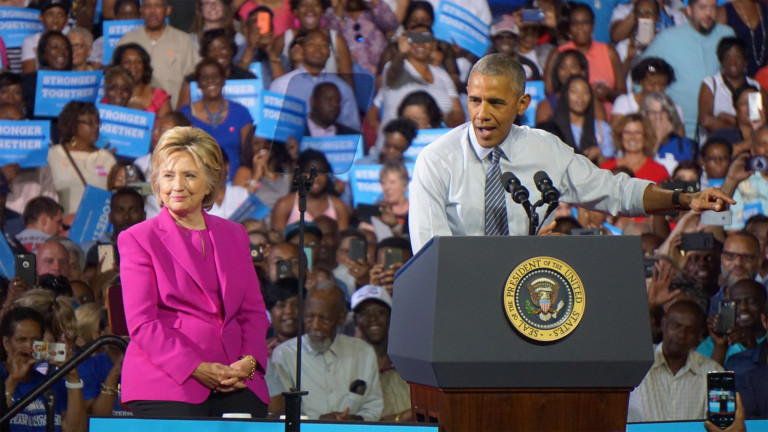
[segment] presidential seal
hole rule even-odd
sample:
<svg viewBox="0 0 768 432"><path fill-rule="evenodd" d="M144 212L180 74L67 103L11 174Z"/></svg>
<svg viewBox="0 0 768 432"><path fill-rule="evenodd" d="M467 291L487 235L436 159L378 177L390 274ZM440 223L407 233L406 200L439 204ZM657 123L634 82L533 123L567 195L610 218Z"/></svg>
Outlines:
<svg viewBox="0 0 768 432"><path fill-rule="evenodd" d="M510 322L523 336L537 341L546 342L556 341L570 334L578 325L583 316L585 305L584 289L581 280L575 271L563 261L549 257L534 257L518 265L509 276L504 289L503 304L506 314Z"/></svg>

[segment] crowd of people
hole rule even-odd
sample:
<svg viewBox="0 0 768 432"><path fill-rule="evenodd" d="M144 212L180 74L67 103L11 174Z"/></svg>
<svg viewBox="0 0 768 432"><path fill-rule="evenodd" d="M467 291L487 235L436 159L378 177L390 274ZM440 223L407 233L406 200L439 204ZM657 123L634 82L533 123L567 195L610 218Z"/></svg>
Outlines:
<svg viewBox="0 0 768 432"><path fill-rule="evenodd" d="M386 354L395 273L424 242L409 239L409 185L416 153L408 150L421 136L472 121L466 86L478 57L466 47L434 37L439 0L194 0L194 17L181 29L171 0L103 0L100 14L91 0L0 0L0 6L38 9L44 31L27 37L18 48L0 42L0 120L46 119L51 121L51 143L45 167L22 168L16 162L0 166L0 225L12 251L36 255L36 280L15 277L0 281L2 300L0 367L8 405L18 400L58 364L33 359L33 340L65 343L68 357L108 331L105 306L108 287L122 284L131 344L124 368L122 353L108 349L89 360L56 387L56 430L85 430L88 415L199 415L233 407L258 417L284 414L283 392L295 387L295 349L304 352L304 413L311 418L411 422L409 389ZM526 124L550 132L595 166L687 192L715 185L737 202L726 213L690 212L642 217L610 215L563 203L555 210L556 234L640 235L644 255L655 358L649 373L629 398L629 422L705 419L707 370L733 370L747 417L768 417L766 338L768 318L768 124L764 107L768 77L768 8L759 0L687 0L584 1L536 0L517 10L495 10L484 0L452 0L488 26L489 52L513 57L522 65L528 82L542 86ZM377 169L381 194L375 201L363 201L347 177L332 174L334 161L321 151L302 147L302 136L276 141L255 133L258 121L247 107L225 97L227 83L258 79L266 90L295 97L306 103L305 137L362 135L363 152L353 163ZM34 116L38 71L82 71L104 69L103 103L155 114L149 154L133 159L117 154L100 132L99 111L94 103L70 101L56 118ZM88 185L112 192L108 215L112 230L82 245L67 236ZM305 249L298 248L299 197L293 183L294 169L307 173L312 166L319 172L307 194ZM110 58L104 58L106 38L98 21L141 19L142 25L121 37ZM43 430L45 409L41 398L12 420L12 429ZM254 195L267 210L261 217L238 220L241 226L214 224L208 215L229 219ZM239 256L222 253L248 245L254 276L233 270L243 265ZM177 178L197 201L191 214L171 185ZM735 321L723 328L719 307L735 304ZM206 406L205 411L186 411L183 405L150 403L158 399ZM214 273L226 297L207 290ZM305 291L296 280L304 256ZM184 280L174 264L191 263ZM299 295L306 299L303 317L296 312ZM234 401L228 397L248 390L251 397ZM219 242L221 232L244 241ZM201 334L205 343L194 347L189 338ZM236 338L240 353L225 349ZM158 352L157 339L173 342ZM224 334L206 325L220 321ZM297 336L299 319L306 333ZM168 391L159 397L156 384Z"/></svg>

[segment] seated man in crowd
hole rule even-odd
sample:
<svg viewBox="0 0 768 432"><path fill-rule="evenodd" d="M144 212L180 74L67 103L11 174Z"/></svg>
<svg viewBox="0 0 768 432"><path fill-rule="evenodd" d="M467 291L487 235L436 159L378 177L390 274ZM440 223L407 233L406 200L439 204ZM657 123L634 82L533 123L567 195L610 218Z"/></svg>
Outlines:
<svg viewBox="0 0 768 432"><path fill-rule="evenodd" d="M318 282L317 288L308 293L303 317L306 334L301 337L302 357L302 389L310 393L302 398L302 413L311 419L330 420L357 420L374 421L379 419L383 408L383 402L376 356L373 349L364 341L338 333L336 329L345 322L346 308L343 292L331 281ZM269 411L276 415L282 414L285 408L282 393L296 385L296 354L297 342L295 338L282 343L273 351L266 377L271 399Z"/></svg>
<svg viewBox="0 0 768 432"><path fill-rule="evenodd" d="M703 355L707 355L720 364L726 364L731 356L756 346L760 342L764 341L767 335L760 320L760 316L766 303L766 292L764 287L753 279L744 279L729 287L726 292L726 301L735 301L735 320L732 327L724 334L719 333L718 326L721 317L719 313L708 317L708 325L709 337L696 350Z"/></svg>
<svg viewBox="0 0 768 432"><path fill-rule="evenodd" d="M16 239L30 252L35 253L38 247L50 237L58 234L63 228L63 207L49 197L40 196L29 201L25 207L23 215L25 225L25 229L16 235Z"/></svg>
<svg viewBox="0 0 768 432"><path fill-rule="evenodd" d="M706 415L707 387L707 371L723 371L722 367L714 361L697 353L695 349L705 325L705 314L696 303L685 300L671 304L661 322L663 341L655 347L653 365L641 383L630 395L628 414L628 422L695 420L704 419Z"/></svg>
<svg viewBox="0 0 768 432"><path fill-rule="evenodd" d="M354 313L354 322L362 340L370 344L376 354L384 404L381 416L381 421L409 421L411 417L410 388L396 371L387 353L389 328L392 303L391 297L383 287L372 285L367 285L357 290L351 297L351 306Z"/></svg>
<svg viewBox="0 0 768 432"><path fill-rule="evenodd" d="M393 293L393 288L394 276L398 269L413 256L410 243L407 239L400 237L389 237L381 241L377 244L375 253L376 261L370 272L370 284L383 287L391 296Z"/></svg>
<svg viewBox="0 0 768 432"><path fill-rule="evenodd" d="M307 123L305 132L305 136L318 137L360 134L359 130L354 129L346 126L339 121L339 117L341 110L341 94L337 85L332 82L321 82L315 86L312 91L312 95L309 100L309 112L307 116Z"/></svg>
<svg viewBox="0 0 768 432"><path fill-rule="evenodd" d="M721 254L721 278L725 283L710 300L708 315L713 315L718 312L719 302L726 298L726 293L729 287L733 286L737 282L744 279L754 280L757 274L759 260L758 257L761 252L758 239L747 231L738 231L729 235L726 239Z"/></svg>

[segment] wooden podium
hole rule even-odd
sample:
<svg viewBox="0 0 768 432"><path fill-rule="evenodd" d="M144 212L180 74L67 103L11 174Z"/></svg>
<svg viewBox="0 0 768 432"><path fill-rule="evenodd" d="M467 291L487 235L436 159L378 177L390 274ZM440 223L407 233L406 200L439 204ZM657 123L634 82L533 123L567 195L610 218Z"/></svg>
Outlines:
<svg viewBox="0 0 768 432"><path fill-rule="evenodd" d="M410 384L413 414L416 421L439 424L444 432L520 431L625 431L629 392L640 383L653 361L652 345L639 237L560 237L436 237L398 272L395 283L388 353L402 377ZM568 264L579 276L583 285L585 310L577 327L564 338L551 342L539 342L523 336L508 320L504 305L505 286L510 275L519 264L536 257L555 258Z"/></svg>

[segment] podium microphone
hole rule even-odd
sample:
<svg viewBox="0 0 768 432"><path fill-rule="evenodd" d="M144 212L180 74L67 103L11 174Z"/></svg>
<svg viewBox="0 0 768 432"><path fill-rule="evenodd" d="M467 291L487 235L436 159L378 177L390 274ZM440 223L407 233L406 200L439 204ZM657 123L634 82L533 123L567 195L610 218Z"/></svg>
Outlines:
<svg viewBox="0 0 768 432"><path fill-rule="evenodd" d="M520 204L529 199L529 193L527 189L522 185L517 177L511 172L506 172L501 175L501 182L505 190L511 194L514 202Z"/></svg>
<svg viewBox="0 0 768 432"><path fill-rule="evenodd" d="M549 176L543 171L539 171L534 174L534 182L537 188L542 194L542 201L546 204L550 204L557 203L560 196L560 192L554 187L552 182Z"/></svg>

